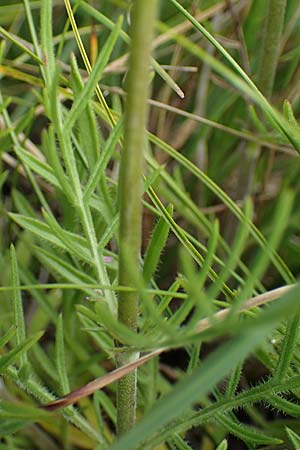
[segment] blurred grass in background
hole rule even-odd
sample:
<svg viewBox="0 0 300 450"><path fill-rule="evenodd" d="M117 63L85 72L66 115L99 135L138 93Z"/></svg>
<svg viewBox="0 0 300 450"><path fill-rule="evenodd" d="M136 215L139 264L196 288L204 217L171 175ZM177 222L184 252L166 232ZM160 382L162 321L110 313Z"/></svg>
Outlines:
<svg viewBox="0 0 300 450"><path fill-rule="evenodd" d="M0 313L2 375L0 414L0 449L108 449L114 440L116 419L116 387L113 383L73 406L51 415L33 406L49 402L115 369L115 356L124 349L144 352L164 347L177 349L155 358L139 369L137 418L145 417L140 429L114 447L121 449L212 449L277 448L299 448L299 365L298 316L287 323L281 321L290 310L280 306L261 316L258 308L248 313L242 322L233 317L198 336L194 329L198 321L234 304L238 307L247 299L280 286L292 284L299 275L300 239L299 189L300 185L299 78L300 5L296 0L161 1L148 83L152 82L144 183L141 276L135 275L140 294L139 336L119 324L115 317L119 287L118 280L118 228L119 208L117 186L123 140L123 123L132 2L119 0L71 1L75 20L63 1L0 1L0 74L1 222L0 245ZM232 335L232 346L208 356ZM157 398L169 394L166 412ZM287 300L290 308L297 297L295 293ZM179 402L176 418L172 401ZM250 332L243 341L243 327ZM187 390L189 385L195 387L194 393Z"/></svg>

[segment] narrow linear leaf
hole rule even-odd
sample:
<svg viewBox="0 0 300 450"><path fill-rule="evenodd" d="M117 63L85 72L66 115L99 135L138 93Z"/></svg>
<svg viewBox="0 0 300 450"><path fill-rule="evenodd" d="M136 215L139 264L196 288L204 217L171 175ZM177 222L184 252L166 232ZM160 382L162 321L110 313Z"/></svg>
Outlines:
<svg viewBox="0 0 300 450"><path fill-rule="evenodd" d="M229 416L223 415L217 415L216 420L222 424L228 430L234 435L245 441L255 445L274 445L282 443L282 440L268 436L261 432L262 431L255 430L246 425L239 423L234 422L236 421L231 420Z"/></svg>
<svg viewBox="0 0 300 450"><path fill-rule="evenodd" d="M75 234L62 229L59 230L64 236L57 237L53 232L51 228L45 223L39 220L34 218L28 217L18 214L10 213L9 217L21 227L31 232L41 239L46 241L53 245L66 251L71 249L64 244L64 238L70 243L71 241L75 249L73 247L73 252L74 256L81 257L82 260L91 263L91 259L90 254L86 246L85 239L81 236Z"/></svg>
<svg viewBox="0 0 300 450"><path fill-rule="evenodd" d="M66 361L64 343L63 319L62 314L60 314L57 321L56 332L55 355L56 353L56 365L60 384L61 390L61 394L65 394L70 391L70 388L67 374L66 365Z"/></svg>
<svg viewBox="0 0 300 450"><path fill-rule="evenodd" d="M87 165L91 170L93 168L99 154L100 148L100 135L97 122L92 104L92 102L87 102L86 107L80 116L79 120L77 122L79 129L79 143L81 148L85 150ZM74 93L74 98L77 98L84 89L84 83L81 77L75 56L76 55L71 54L72 85L72 89Z"/></svg>
<svg viewBox="0 0 300 450"><path fill-rule="evenodd" d="M295 450L299 450L300 446L300 436L291 429L287 427L286 426L286 431L288 436L290 440L290 441L294 447Z"/></svg>
<svg viewBox="0 0 300 450"><path fill-rule="evenodd" d="M106 167L110 160L112 156L116 146L123 132L124 121L121 119L116 125L111 132L109 137L106 141L102 151L100 154L92 171L84 192L84 201L88 202L96 187L102 177L104 177Z"/></svg>
<svg viewBox="0 0 300 450"><path fill-rule="evenodd" d="M18 345L24 342L26 337L25 326L25 322L23 308L21 292L19 289L14 289L13 294L14 319L16 330L16 340ZM12 284L14 288L20 287L20 283L16 255L14 247L12 243L10 249L11 264ZM20 359L22 367L28 361L26 351L23 351Z"/></svg>
<svg viewBox="0 0 300 450"><path fill-rule="evenodd" d="M15 336L16 332L16 326L14 325L15 326L11 326L7 332L0 338L0 348L4 347L6 344L7 343Z"/></svg>
<svg viewBox="0 0 300 450"><path fill-rule="evenodd" d="M26 419L29 420L36 420L38 421L48 417L49 419L49 413L46 411L28 404L17 402L14 403L2 400L0 402L0 417L3 418Z"/></svg>
<svg viewBox="0 0 300 450"><path fill-rule="evenodd" d="M88 275L83 271L77 269L67 261L51 252L46 250L42 248L36 247L36 252L37 256L45 266L49 268L51 272L68 281L75 284L79 285L83 283L91 285L92 284L96 285L96 280ZM90 292L94 292L89 289L88 290Z"/></svg>
<svg viewBox="0 0 300 450"><path fill-rule="evenodd" d="M0 357L0 373L3 373L7 367L15 363L26 356L28 350L42 337L43 333L44 332L38 332L29 338L23 341L19 344L12 350L6 354Z"/></svg>
<svg viewBox="0 0 300 450"><path fill-rule="evenodd" d="M227 450L228 448L228 443L226 439L225 439L217 446L216 450Z"/></svg>
<svg viewBox="0 0 300 450"><path fill-rule="evenodd" d="M161 254L164 248L169 234L170 226L163 217L160 217L157 223L154 228L153 233L145 254L143 268L143 275L144 281L146 285L150 282L151 278L155 272L161 256ZM171 216L173 215L173 207L169 205L166 209Z"/></svg>
<svg viewBox="0 0 300 450"><path fill-rule="evenodd" d="M17 36L10 32L6 31L1 25L0 27L0 34L3 36L15 45L25 53L27 54L34 60L40 64L43 65L43 61L33 52L30 49L27 42L26 41L26 46L21 39Z"/></svg>
<svg viewBox="0 0 300 450"><path fill-rule="evenodd" d="M53 171L49 165L41 161L35 157L30 153L18 146L15 150L16 153L25 166L26 165L45 180L55 187L60 188L60 185Z"/></svg>

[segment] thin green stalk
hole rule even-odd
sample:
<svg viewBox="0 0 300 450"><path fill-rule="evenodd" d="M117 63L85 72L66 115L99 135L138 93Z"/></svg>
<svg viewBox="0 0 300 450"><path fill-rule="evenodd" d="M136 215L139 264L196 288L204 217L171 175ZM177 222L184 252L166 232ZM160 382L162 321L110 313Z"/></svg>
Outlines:
<svg viewBox="0 0 300 450"><path fill-rule="evenodd" d="M267 98L271 98L274 83L277 66L280 53L280 47L286 7L286 0L267 0L265 22L263 37L262 52L262 56L260 68L258 76L258 84L262 92Z"/></svg>
<svg viewBox="0 0 300 450"><path fill-rule="evenodd" d="M131 52L129 70L127 81L127 90L128 96L127 101L124 140L124 147L122 154L120 171L119 188L120 221L119 236L119 283L125 286L137 287L136 274L140 271L139 262L141 243L142 213L142 177L144 160L143 151L146 136L145 131L148 112L147 103L149 88L149 69L151 46L158 0L135 0L132 7L131 44ZM120 435L131 428L135 421L136 399L136 371L118 381L117 410L117 431ZM118 310L118 317L121 322L133 330L137 330L139 295L135 292L120 292ZM118 358L118 364L122 366L138 356L131 352L126 352Z"/></svg>

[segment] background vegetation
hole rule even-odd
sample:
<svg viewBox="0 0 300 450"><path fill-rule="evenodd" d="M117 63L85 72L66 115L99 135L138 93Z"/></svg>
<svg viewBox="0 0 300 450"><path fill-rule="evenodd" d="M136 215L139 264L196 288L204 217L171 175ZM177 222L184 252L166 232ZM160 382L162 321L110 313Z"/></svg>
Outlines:
<svg viewBox="0 0 300 450"><path fill-rule="evenodd" d="M143 145L128 146L128 117L140 117L145 104L128 109L124 140L124 116L127 86L133 96L141 80L136 68L128 75L128 54L151 29L151 22L141 23L131 48L129 30L132 19L132 2L123 0L0 0L0 127L1 171L0 296L1 357L0 449L18 450L97 449L129 450L138 449L296 449L300 447L299 288L292 286L299 275L300 235L299 189L300 185L299 71L300 7L298 0L161 0L153 44L153 55L147 77L141 77L145 87L152 84L147 134L139 136ZM120 382L117 402L118 365L125 364L122 374L135 385L133 367L140 365L136 392L132 389L127 400L132 419L125 423L119 400L127 386ZM132 155L130 148L145 158L143 179L134 168L131 180L118 182L119 170L123 170ZM138 302L138 321L132 320L125 310L117 315L118 304L129 298ZM118 218L129 221L128 236L134 239L136 248L126 246ZM132 209L131 196L143 191L143 209ZM129 431L135 416L129 399L137 402L138 423ZM62 397L50 408L39 407ZM71 398L62 396L82 386ZM135 236L142 220L142 237Z"/></svg>

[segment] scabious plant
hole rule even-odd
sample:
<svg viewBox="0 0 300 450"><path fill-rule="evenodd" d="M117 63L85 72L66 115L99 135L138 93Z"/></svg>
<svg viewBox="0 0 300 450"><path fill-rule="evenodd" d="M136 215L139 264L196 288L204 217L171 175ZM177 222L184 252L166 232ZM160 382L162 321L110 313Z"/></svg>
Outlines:
<svg viewBox="0 0 300 450"><path fill-rule="evenodd" d="M6 1L0 2L1 61L0 126L1 158L1 304L0 369L3 380L0 408L0 449L155 449L298 448L300 432L297 419L300 413L299 398L299 244L299 137L298 58L300 8L296 0L189 2L184 0L82 1Z"/></svg>

